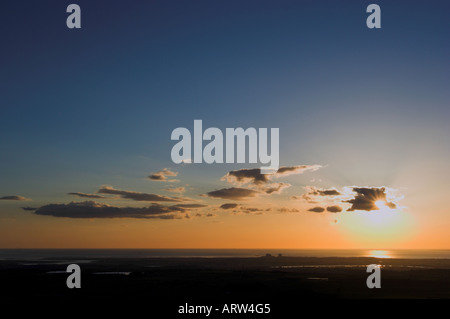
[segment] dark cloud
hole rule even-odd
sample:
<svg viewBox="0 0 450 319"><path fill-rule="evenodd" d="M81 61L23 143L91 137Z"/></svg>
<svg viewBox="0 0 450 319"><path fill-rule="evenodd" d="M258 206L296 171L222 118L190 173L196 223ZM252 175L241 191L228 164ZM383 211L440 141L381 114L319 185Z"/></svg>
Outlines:
<svg viewBox="0 0 450 319"><path fill-rule="evenodd" d="M276 177L280 176L284 176L294 174L301 174L307 171L315 171L322 167L321 165L299 165L295 166L285 167L280 167L276 173L275 172Z"/></svg>
<svg viewBox="0 0 450 319"><path fill-rule="evenodd" d="M334 189L329 189L331 190L318 190L318 194L321 196L336 196L341 195L341 193Z"/></svg>
<svg viewBox="0 0 450 319"><path fill-rule="evenodd" d="M243 169L231 171L221 178L228 182L238 184L252 184L258 186L260 186L271 182L271 178L276 178L281 176L285 176L293 174L301 174L307 171L314 171L320 168L320 165L297 165L299 166L280 167L275 174L261 174L261 169Z"/></svg>
<svg viewBox="0 0 450 319"><path fill-rule="evenodd" d="M173 177L178 175L178 173L176 172L170 171L170 170L166 168L158 172L152 174L148 176L149 178L150 179L156 181L169 181L167 177ZM174 181L175 180L170 180L170 181Z"/></svg>
<svg viewBox="0 0 450 319"><path fill-rule="evenodd" d="M228 172L222 179L223 179L231 183L243 184L252 183L256 185L264 184L269 182L268 174L261 174L261 170L259 169L242 169Z"/></svg>
<svg viewBox="0 0 450 319"><path fill-rule="evenodd" d="M324 212L325 209L321 207L315 207L310 209L307 211L313 212L320 213Z"/></svg>
<svg viewBox="0 0 450 319"><path fill-rule="evenodd" d="M237 207L239 205L235 203L226 203L224 204L223 204L219 207L222 209L233 209Z"/></svg>
<svg viewBox="0 0 450 319"><path fill-rule="evenodd" d="M392 202L387 202L386 197L386 189L383 187L378 188L366 187L355 187L352 189L356 194L353 199L348 200L343 202L349 203L353 205L346 211L353 211L358 210L371 211L380 209L376 206L375 202L380 201L384 201L386 206L392 209L396 209L396 204Z"/></svg>
<svg viewBox="0 0 450 319"><path fill-rule="evenodd" d="M7 200L22 201L31 200L29 199L28 199L22 196L14 195L10 195L12 196L6 196L0 197L0 200Z"/></svg>
<svg viewBox="0 0 450 319"><path fill-rule="evenodd" d="M78 218L126 218L149 219L176 219L189 218L186 207L179 207L182 205L165 206L158 204L153 204L147 207L138 208L134 207L118 207L99 203L92 201L85 201L83 202L72 202L68 204L51 204L40 207L35 212L35 214L55 217Z"/></svg>
<svg viewBox="0 0 450 319"><path fill-rule="evenodd" d="M28 211L33 211L37 210L37 208L31 207L22 207L23 210Z"/></svg>
<svg viewBox="0 0 450 319"><path fill-rule="evenodd" d="M96 199L105 198L104 196L93 194L89 194L78 192L70 192L72 193L68 193L68 195L79 196L77 197L86 198L92 198Z"/></svg>
<svg viewBox="0 0 450 319"><path fill-rule="evenodd" d="M225 188L214 191L213 191L206 193L206 197L207 196L214 198L218 198L234 200L241 200L257 196L260 192L254 190L243 188L239 188L234 187L230 188Z"/></svg>
<svg viewBox="0 0 450 319"><path fill-rule="evenodd" d="M331 189L319 189L313 186L306 186L308 187L304 187L308 190L307 194L302 195L305 197L309 196L337 196L342 194L337 190L333 188Z"/></svg>
<svg viewBox="0 0 450 319"><path fill-rule="evenodd" d="M137 201L149 201L154 202L158 201L163 202L175 202L183 200L182 198L170 197L155 194L143 193L131 191L119 190L109 186L104 186L98 190L98 193L105 194L118 195L125 199L129 199Z"/></svg>
<svg viewBox="0 0 450 319"><path fill-rule="evenodd" d="M342 211L343 210L342 207L335 205L333 206L329 206L327 207L327 211L333 213L338 213Z"/></svg>
<svg viewBox="0 0 450 319"><path fill-rule="evenodd" d="M157 181L165 181L166 179L166 177L162 175L157 174L153 174L148 176L149 178L149 179Z"/></svg>

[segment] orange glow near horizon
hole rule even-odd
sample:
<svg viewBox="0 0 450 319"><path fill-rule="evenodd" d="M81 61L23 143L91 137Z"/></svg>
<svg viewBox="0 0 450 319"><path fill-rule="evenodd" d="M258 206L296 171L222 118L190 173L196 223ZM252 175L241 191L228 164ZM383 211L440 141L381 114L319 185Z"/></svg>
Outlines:
<svg viewBox="0 0 450 319"><path fill-rule="evenodd" d="M407 214L397 209L391 209L386 206L376 202L376 205L381 209L368 212L363 211L359 212L343 213L339 221L340 226L345 235L349 237L352 241L356 241L365 245L394 245L402 242L406 239L410 237L413 227L413 222L411 214Z"/></svg>

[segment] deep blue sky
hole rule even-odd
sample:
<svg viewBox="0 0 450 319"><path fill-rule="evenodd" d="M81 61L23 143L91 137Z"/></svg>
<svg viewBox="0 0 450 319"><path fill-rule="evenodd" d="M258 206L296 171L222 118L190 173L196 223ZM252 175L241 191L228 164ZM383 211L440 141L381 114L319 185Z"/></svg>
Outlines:
<svg viewBox="0 0 450 319"><path fill-rule="evenodd" d="M69 191L92 191L102 184L129 186L152 171L174 166L170 160L170 131L179 126L192 127L194 119L203 119L205 127L280 127L281 164L300 163L330 165L330 178L343 185L372 182L373 178L386 179L406 161L425 161L424 153L448 159L449 109L450 4L446 1L375 1L382 9L382 29L372 31L366 27L366 7L371 1L195 1L75 1L82 9L82 30L68 30L65 25L67 5L74 1L9 1L3 4L0 13L0 96L1 118L0 194L20 194L34 198L57 198ZM213 180L223 175L225 168L210 175ZM204 176L218 167L201 167ZM191 178L195 179L198 168L193 168Z"/></svg>

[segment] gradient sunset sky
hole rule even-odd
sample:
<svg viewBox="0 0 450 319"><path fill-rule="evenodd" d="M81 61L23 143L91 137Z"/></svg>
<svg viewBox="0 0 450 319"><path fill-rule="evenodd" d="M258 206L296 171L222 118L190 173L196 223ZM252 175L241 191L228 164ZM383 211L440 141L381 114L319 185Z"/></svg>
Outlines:
<svg viewBox="0 0 450 319"><path fill-rule="evenodd" d="M0 248L376 248L450 249L449 169L450 103L450 3L446 1L291 1L52 1L7 1L0 11L1 51L0 96ZM272 176L258 174L259 164L174 164L171 159L171 131L179 126L192 130L195 119L202 119L204 128L280 128L280 171ZM66 28L66 8L71 2L81 5L82 29ZM371 3L380 4L382 29L368 29L366 7Z"/></svg>

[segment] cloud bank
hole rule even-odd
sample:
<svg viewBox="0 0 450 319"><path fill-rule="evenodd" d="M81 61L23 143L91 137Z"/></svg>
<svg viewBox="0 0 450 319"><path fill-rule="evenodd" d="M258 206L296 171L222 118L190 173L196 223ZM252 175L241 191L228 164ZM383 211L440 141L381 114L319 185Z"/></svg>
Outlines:
<svg viewBox="0 0 450 319"><path fill-rule="evenodd" d="M138 208L134 207L118 207L100 203L93 201L86 201L82 202L72 202L68 204L51 204L40 207L34 213L38 215L72 218L125 218L148 219L176 219L189 218L188 212L190 208L196 208L191 205L181 205L165 206L158 204L153 204L147 207Z"/></svg>

